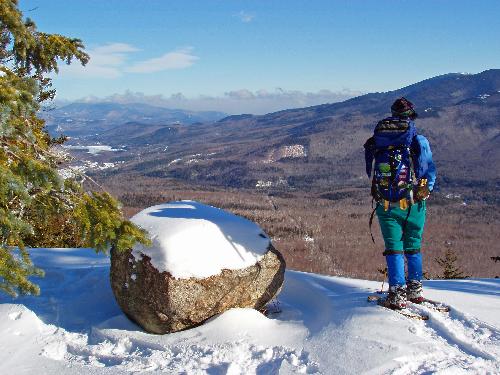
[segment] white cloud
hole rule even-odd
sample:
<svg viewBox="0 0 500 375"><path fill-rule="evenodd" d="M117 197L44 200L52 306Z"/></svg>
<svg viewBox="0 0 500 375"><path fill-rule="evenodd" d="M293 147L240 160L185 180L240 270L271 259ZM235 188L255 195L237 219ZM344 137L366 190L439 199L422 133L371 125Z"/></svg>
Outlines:
<svg viewBox="0 0 500 375"><path fill-rule="evenodd" d="M172 69L180 69L187 68L200 58L192 54L192 48L185 48L166 53L158 58L154 58L130 64L129 61L131 55L140 50L133 46L125 43L111 43L94 48L87 51L90 57L89 63L83 68L77 61L70 65L61 64L60 69L60 74L62 78L94 78L113 79L121 77L125 73L149 73Z"/></svg>
<svg viewBox="0 0 500 375"><path fill-rule="evenodd" d="M85 67L76 62L70 65L61 65L60 74L64 77L71 76L69 77L102 78L112 79L120 77L123 74L121 70L127 59L129 54L138 51L138 49L128 44L122 43L111 43L88 50L90 61Z"/></svg>
<svg viewBox="0 0 500 375"><path fill-rule="evenodd" d="M134 52L139 51L139 49L126 43L110 43L105 45L99 46L93 49L96 53L101 54L108 54L119 53Z"/></svg>
<svg viewBox="0 0 500 375"><path fill-rule="evenodd" d="M189 98L181 93L176 93L167 97L162 95L147 95L128 91L122 94L115 94L103 99L93 98L86 98L87 101L99 102L103 101L125 103L144 103L161 107L200 111L219 111L231 114L239 114L243 113L262 114L286 109L304 107L342 101L363 93L346 89L340 91L322 90L315 92L305 92L297 90L286 90L278 88L272 91L260 90L253 92L247 89L229 91L221 96L213 96L201 95L197 97Z"/></svg>
<svg viewBox="0 0 500 375"><path fill-rule="evenodd" d="M333 91L325 89L314 92L306 92L298 90L285 90L277 87L274 91L270 91L262 89L254 92L244 89L226 92L223 97L234 104L234 106L244 105L254 109L255 113L262 112L258 109L261 108L266 112L275 111L288 108L293 108L310 106L314 105L341 101L354 96L360 95L360 92L346 89L339 91Z"/></svg>
<svg viewBox="0 0 500 375"><path fill-rule="evenodd" d="M200 58L192 54L192 48L179 49L179 50L167 53L159 57L139 62L127 68L125 71L135 73L149 73L175 69L183 69L191 66Z"/></svg>
<svg viewBox="0 0 500 375"><path fill-rule="evenodd" d="M245 89L239 89L241 90L230 91L225 93L225 97L226 96L233 99L253 99L257 96L249 90Z"/></svg>
<svg viewBox="0 0 500 375"><path fill-rule="evenodd" d="M90 51L89 53L91 57L90 64L98 66L113 66L118 67L124 64L127 58L127 54L138 51L138 49L130 45L123 43L114 43L109 45L100 46Z"/></svg>
<svg viewBox="0 0 500 375"><path fill-rule="evenodd" d="M248 23L252 22L255 17L255 14L246 12L247 11L241 11L238 13L234 15L239 18L243 23Z"/></svg>

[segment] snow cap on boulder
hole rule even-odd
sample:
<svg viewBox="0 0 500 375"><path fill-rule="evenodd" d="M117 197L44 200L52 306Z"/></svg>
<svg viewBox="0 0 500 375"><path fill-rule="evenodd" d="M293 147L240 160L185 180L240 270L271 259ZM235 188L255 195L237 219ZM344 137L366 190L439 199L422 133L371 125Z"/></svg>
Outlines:
<svg viewBox="0 0 500 375"><path fill-rule="evenodd" d="M234 270L246 268L257 263L267 251L270 245L270 240L258 225L246 219L223 210L194 201L178 201L159 205L148 208L135 215L131 220L136 224L149 232L153 243L151 247L136 245L131 252L138 261L145 255L151 259L151 264L160 272L166 271L176 278L204 278L219 274L224 269Z"/></svg>

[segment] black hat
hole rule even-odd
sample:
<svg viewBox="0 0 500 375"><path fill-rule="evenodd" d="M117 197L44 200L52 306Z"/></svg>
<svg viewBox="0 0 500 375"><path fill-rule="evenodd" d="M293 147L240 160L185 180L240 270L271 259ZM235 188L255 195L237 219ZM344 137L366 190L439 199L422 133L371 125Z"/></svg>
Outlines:
<svg viewBox="0 0 500 375"><path fill-rule="evenodd" d="M402 117L408 117L412 119L416 118L418 116L417 115L414 109L414 105L410 101L403 97L401 97L394 102L391 107L391 111L393 116Z"/></svg>

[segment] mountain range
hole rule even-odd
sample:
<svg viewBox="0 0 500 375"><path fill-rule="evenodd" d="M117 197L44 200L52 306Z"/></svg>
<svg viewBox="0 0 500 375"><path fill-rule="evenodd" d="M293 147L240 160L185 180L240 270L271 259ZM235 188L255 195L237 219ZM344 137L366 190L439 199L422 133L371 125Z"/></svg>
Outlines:
<svg viewBox="0 0 500 375"><path fill-rule="evenodd" d="M417 129L430 140L438 171L438 186L495 189L500 186L500 168L496 167L500 162L500 68L476 74L453 73L431 78L394 91L367 94L338 103L286 110L259 116L249 114L225 117L216 121L217 114L210 113L211 119L193 126L186 122L168 123L148 111L149 121L139 118L140 108L132 106L130 117L125 110L122 116L114 119L111 112L107 113L106 127L93 126L88 129L78 126L78 133L88 141L123 147L127 150L127 161L120 169L106 173L136 172L151 177L174 178L197 184L235 187L314 190L324 190L336 186L365 186L367 182L364 172L363 143L370 136L377 121L390 114L390 106L396 98L403 96L415 103L418 112ZM76 115L81 116L81 104L65 109L69 120ZM74 127L64 124L70 132L76 132ZM116 159L124 157L116 154L108 157ZM63 126L53 121L50 126Z"/></svg>
<svg viewBox="0 0 500 375"><path fill-rule="evenodd" d="M140 103L125 104L110 102L76 102L42 112L42 116L45 120L48 131L54 135L63 133L68 136L85 139L91 136L99 135L109 130L118 128L123 129L124 124L134 123L146 128L151 125L159 127L175 124L191 125L196 123L216 121L227 116L225 113L213 111L190 111L178 109L171 109Z"/></svg>

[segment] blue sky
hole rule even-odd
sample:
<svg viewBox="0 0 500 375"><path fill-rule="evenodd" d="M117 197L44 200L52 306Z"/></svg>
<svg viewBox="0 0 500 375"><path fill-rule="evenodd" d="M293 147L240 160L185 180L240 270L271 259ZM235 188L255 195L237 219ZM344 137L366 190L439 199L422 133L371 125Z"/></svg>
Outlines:
<svg viewBox="0 0 500 375"><path fill-rule="evenodd" d="M315 104L343 99L361 92L387 91L437 75L452 72L477 72L498 66L500 59L500 21L500 0L421 0L415 1L379 0L321 1L309 0L263 1L223 0L141 0L19 0L25 16L32 17L41 31L58 33L82 39L93 59L85 70L75 66L62 69L55 82L59 98L71 100L90 96L102 98L117 94L116 98L133 97L140 93L166 105L196 109L215 109L233 113L248 112L258 113L289 107Z"/></svg>

